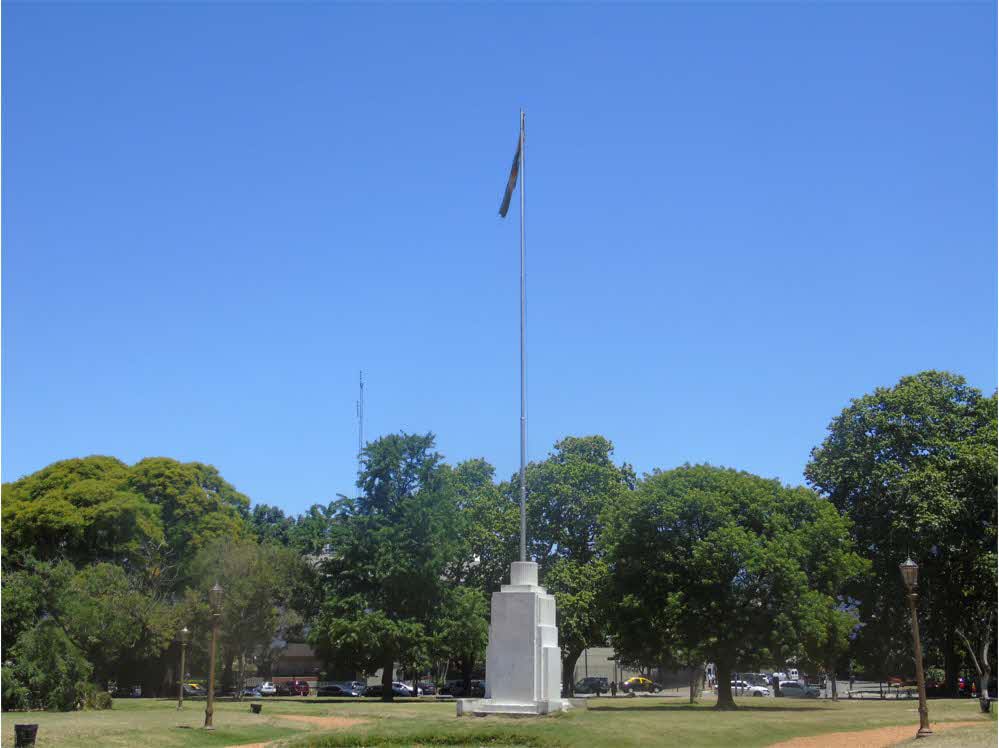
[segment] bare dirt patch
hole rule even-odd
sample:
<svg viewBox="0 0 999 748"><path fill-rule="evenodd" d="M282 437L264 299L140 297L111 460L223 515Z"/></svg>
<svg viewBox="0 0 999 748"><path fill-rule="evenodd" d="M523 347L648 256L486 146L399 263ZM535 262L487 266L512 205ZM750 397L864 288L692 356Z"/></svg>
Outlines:
<svg viewBox="0 0 999 748"><path fill-rule="evenodd" d="M912 725L878 728L861 731L829 733L821 735L797 738L773 744L768 748L884 748L901 743L914 737L918 728L918 724ZM931 728L935 733L955 728L983 724L983 720L969 721L931 723Z"/></svg>
<svg viewBox="0 0 999 748"><path fill-rule="evenodd" d="M327 729L348 727L367 722L361 719L332 716L323 717L319 716L303 715L274 715L282 719L313 725Z"/></svg>

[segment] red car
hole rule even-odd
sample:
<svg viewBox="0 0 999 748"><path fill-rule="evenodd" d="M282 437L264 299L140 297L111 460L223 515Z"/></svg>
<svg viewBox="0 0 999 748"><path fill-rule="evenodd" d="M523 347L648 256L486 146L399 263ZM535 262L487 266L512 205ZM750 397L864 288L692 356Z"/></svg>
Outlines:
<svg viewBox="0 0 999 748"><path fill-rule="evenodd" d="M281 696L308 696L310 692L309 686L307 682L303 680L293 680L277 684L277 694Z"/></svg>

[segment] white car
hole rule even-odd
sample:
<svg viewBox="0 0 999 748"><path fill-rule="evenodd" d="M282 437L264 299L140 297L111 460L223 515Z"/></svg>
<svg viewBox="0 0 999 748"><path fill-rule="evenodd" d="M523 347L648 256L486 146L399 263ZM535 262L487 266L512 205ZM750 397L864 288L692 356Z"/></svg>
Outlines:
<svg viewBox="0 0 999 748"><path fill-rule="evenodd" d="M731 681L731 685L733 692L737 695L746 695L760 697L769 696L770 692L768 688L763 686L749 684L748 682L742 681Z"/></svg>
<svg viewBox="0 0 999 748"><path fill-rule="evenodd" d="M277 691L276 687L273 683L268 681L261 684L259 687L260 694L263 696L272 696L276 695Z"/></svg>
<svg viewBox="0 0 999 748"><path fill-rule="evenodd" d="M406 684L402 682L393 682L393 688L406 692L408 695L412 696L412 686ZM417 696L423 696L423 688L417 688Z"/></svg>

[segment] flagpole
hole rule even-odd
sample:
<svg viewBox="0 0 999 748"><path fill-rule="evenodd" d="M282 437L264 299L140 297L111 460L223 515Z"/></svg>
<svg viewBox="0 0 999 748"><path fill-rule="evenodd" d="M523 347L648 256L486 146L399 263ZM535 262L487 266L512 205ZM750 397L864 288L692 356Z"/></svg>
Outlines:
<svg viewBox="0 0 999 748"><path fill-rule="evenodd" d="M521 183L520 188L520 365L521 387L520 446L520 561L527 561L526 536L526 445L527 431L526 408L526 365L525 342L526 281L525 270L526 259L525 244L525 195L526 177L524 168L525 156L525 113L521 108L520 115L520 159L519 170Z"/></svg>

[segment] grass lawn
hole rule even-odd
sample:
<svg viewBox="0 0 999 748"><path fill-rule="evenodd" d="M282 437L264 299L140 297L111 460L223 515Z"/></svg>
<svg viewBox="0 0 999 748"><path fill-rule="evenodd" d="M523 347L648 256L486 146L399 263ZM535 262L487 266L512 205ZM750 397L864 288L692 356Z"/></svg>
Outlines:
<svg viewBox="0 0 999 748"><path fill-rule="evenodd" d="M204 702L187 702L183 712L178 713L173 702L162 700L118 700L108 712L3 714L2 746L12 746L14 722L36 722L40 725L37 747L86 748L144 748L230 746L274 741L274 748L331 748L335 746L371 746L493 745L541 747L582 746L589 748L662 745L762 747L789 738L896 725L912 725L913 735L919 724L915 701L828 701L737 699L741 709L730 713L712 710L713 698L691 707L681 698L593 699L588 709L546 718L455 717L455 704L405 700L390 705L366 699L332 700L294 698L263 700L263 714L251 715L248 704L217 702L215 717L216 731L209 733L199 729L203 719ZM918 743L923 748L997 745L997 724L994 716L981 715L974 700L935 700L930 702L930 722L981 721L981 725L941 732Z"/></svg>

